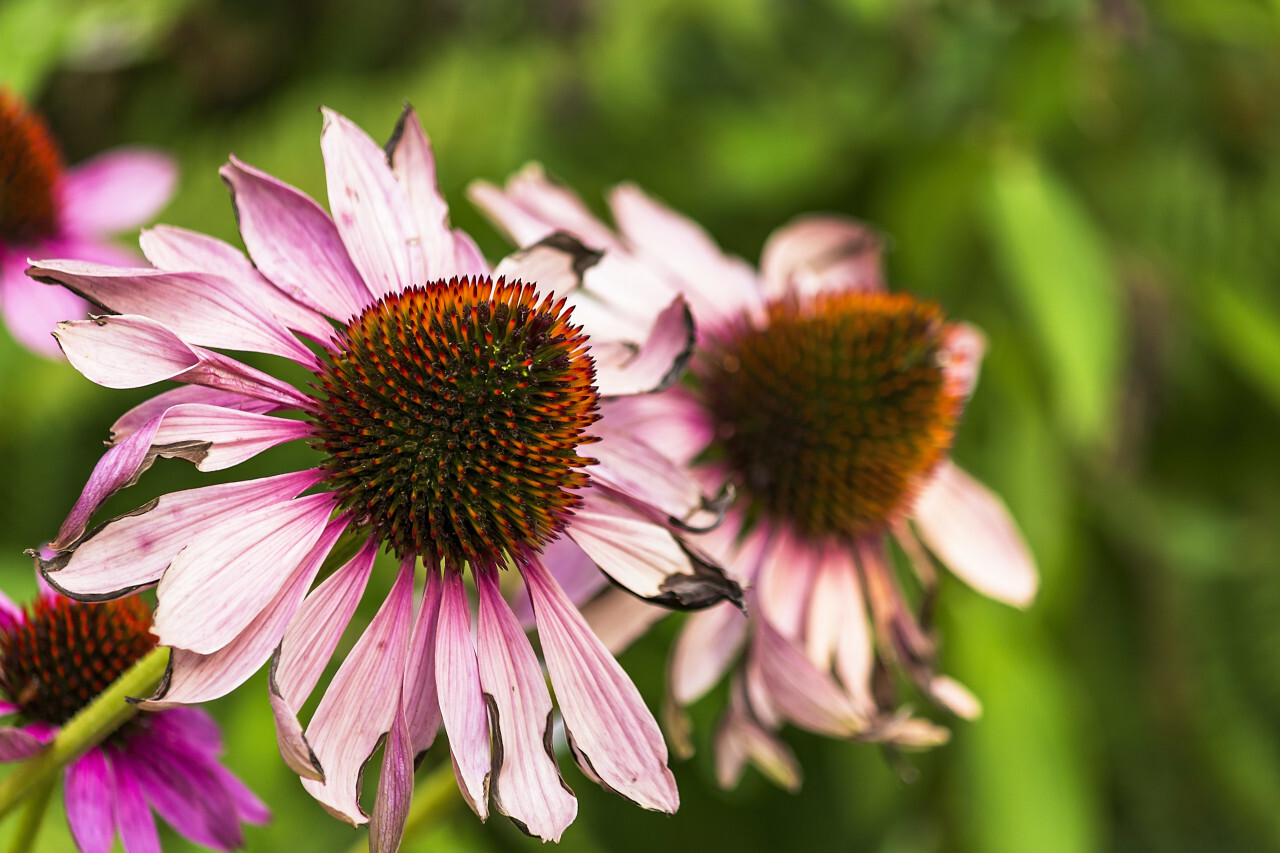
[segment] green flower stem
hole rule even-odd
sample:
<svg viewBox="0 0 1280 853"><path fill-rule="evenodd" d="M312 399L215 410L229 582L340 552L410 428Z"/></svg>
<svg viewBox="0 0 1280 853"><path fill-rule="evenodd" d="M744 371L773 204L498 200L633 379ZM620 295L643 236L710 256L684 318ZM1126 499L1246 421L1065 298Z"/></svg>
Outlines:
<svg viewBox="0 0 1280 853"><path fill-rule="evenodd" d="M43 819L56 785L56 781L51 779L40 786L28 800L27 805L22 814L17 829L9 847L10 853L28 853L33 849L43 823Z"/></svg>
<svg viewBox="0 0 1280 853"><path fill-rule="evenodd" d="M407 818L403 837L406 841L418 834L444 816L461 801L451 762L446 761L437 767L415 787L411 806ZM368 853L369 848L367 836L351 846L349 853Z"/></svg>
<svg viewBox="0 0 1280 853"><path fill-rule="evenodd" d="M0 818L5 817L25 799L54 784L60 770L103 740L138 712L135 706L125 701L127 697L150 696L162 678L167 666L169 650L159 646L140 660L66 724L50 744L42 751L19 765L0 782Z"/></svg>

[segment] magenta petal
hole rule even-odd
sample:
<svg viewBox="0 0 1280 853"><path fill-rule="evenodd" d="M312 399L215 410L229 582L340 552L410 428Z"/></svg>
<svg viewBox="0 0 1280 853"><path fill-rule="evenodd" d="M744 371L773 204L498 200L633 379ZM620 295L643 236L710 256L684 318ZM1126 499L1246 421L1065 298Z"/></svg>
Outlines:
<svg viewBox="0 0 1280 853"><path fill-rule="evenodd" d="M359 788L364 768L383 735L391 728L400 702L400 688L411 627L413 572L403 567L382 606L344 661L328 687L306 731L306 737L325 773L325 781L303 779L303 786L333 815L355 826L368 820L359 803Z"/></svg>
<svg viewBox="0 0 1280 853"><path fill-rule="evenodd" d="M114 775L115 794L114 799L116 824L125 853L162 853L156 825L141 788L135 778L123 768L116 768Z"/></svg>
<svg viewBox="0 0 1280 853"><path fill-rule="evenodd" d="M8 726L0 726L0 764L25 760L44 748L45 740L23 728Z"/></svg>
<svg viewBox="0 0 1280 853"><path fill-rule="evenodd" d="M111 150L77 165L67 172L62 185L61 219L63 228L72 233L87 236L98 236L135 229L156 215L172 196L177 177L177 168L173 158L155 150L134 147Z"/></svg>
<svg viewBox="0 0 1280 853"><path fill-rule="evenodd" d="M535 555L520 567L534 605L539 635L550 676L568 731L576 748L601 783L645 808L674 813L680 801L673 776L667 766L667 748L655 719L642 700L634 684L594 634Z"/></svg>
<svg viewBox="0 0 1280 853"><path fill-rule="evenodd" d="M112 770L103 751L95 747L68 766L66 771L65 802L68 823L76 843L82 853L110 853L115 828L113 797L114 791Z"/></svg>
<svg viewBox="0 0 1280 853"><path fill-rule="evenodd" d="M370 822L369 847L371 853L395 853L400 847L413 791L414 757L403 708L397 707L385 746L376 801Z"/></svg>
<svg viewBox="0 0 1280 853"><path fill-rule="evenodd" d="M388 165L386 153L362 130L343 116L328 109L322 109L324 120L321 136L321 148L325 163L330 206L336 226L351 259L376 298L397 292L415 283L415 277L424 267L407 201Z"/></svg>
<svg viewBox="0 0 1280 853"><path fill-rule="evenodd" d="M219 171L232 193L242 238L257 268L280 289L300 302L343 322L360 312L370 301L370 294L344 247L334 223L318 204L302 192L234 158Z"/></svg>
<svg viewBox="0 0 1280 853"><path fill-rule="evenodd" d="M217 764L205 751L189 743L181 734L181 727L156 723L162 715L155 715L152 730L132 737L111 755L116 774L129 774L137 781L148 801L161 817L183 836L203 845L222 850L229 850L243 845L243 836L232 797L212 769ZM178 713L170 710L163 715Z"/></svg>
<svg viewBox="0 0 1280 853"><path fill-rule="evenodd" d="M957 576L984 595L1018 607L1028 607L1037 592L1038 577L1033 558L1003 501L987 488L949 461L943 464L917 502L913 515L922 539Z"/></svg>
<svg viewBox="0 0 1280 853"><path fill-rule="evenodd" d="M849 290L880 291L885 289L881 264L884 238L867 225L851 218L829 215L808 215L796 219L775 231L766 242L762 252L760 270L765 296L777 299L788 294L810 298L825 291Z"/></svg>
<svg viewBox="0 0 1280 853"><path fill-rule="evenodd" d="M470 610L460 570L445 568L436 643L436 667L437 689L441 712L462 794L470 806L482 820L487 818L491 768L490 733L475 651L470 632Z"/></svg>
<svg viewBox="0 0 1280 853"><path fill-rule="evenodd" d="M416 757L429 748L434 741L442 720L437 693L435 669L435 649L442 583L438 571L428 571L422 597L411 639L402 687L404 712L413 753Z"/></svg>
<svg viewBox="0 0 1280 853"><path fill-rule="evenodd" d="M494 570L477 572L476 580L479 599L477 646L480 679L495 727L494 772L491 788L495 809L511 818L525 832L543 840L558 841L565 828L576 818L577 800L560 775L551 745L552 704L540 665L526 637L500 592Z"/></svg>
<svg viewBox="0 0 1280 853"><path fill-rule="evenodd" d="M647 340L636 349L626 348L593 348L593 355L596 359L596 383L600 394L605 397L652 393L671 387L682 375L692 357L696 340L696 328L688 304L679 297L658 315Z"/></svg>
<svg viewBox="0 0 1280 853"><path fill-rule="evenodd" d="M153 630L162 644L206 654L222 649L247 627L285 583L321 535L332 511L336 497L330 492L285 501L227 520L200 533L175 557L162 577L157 592L158 604L154 614Z"/></svg>
<svg viewBox="0 0 1280 853"><path fill-rule="evenodd" d="M166 494L153 503L108 522L77 545L75 541L84 530L83 523L68 518L58 539L72 538L62 546L70 548L41 565L56 587L79 598L91 599L156 582L179 551L194 539L196 531L291 499L319 481L318 471L301 471L265 478L217 485Z"/></svg>
<svg viewBox="0 0 1280 853"><path fill-rule="evenodd" d="M61 352L53 334L58 322L85 318L90 307L81 297L61 287L50 287L32 280L26 276L27 262L22 255L0 251L0 313L13 338L29 349L47 358L60 358ZM55 247L44 247L41 251L50 251Z"/></svg>

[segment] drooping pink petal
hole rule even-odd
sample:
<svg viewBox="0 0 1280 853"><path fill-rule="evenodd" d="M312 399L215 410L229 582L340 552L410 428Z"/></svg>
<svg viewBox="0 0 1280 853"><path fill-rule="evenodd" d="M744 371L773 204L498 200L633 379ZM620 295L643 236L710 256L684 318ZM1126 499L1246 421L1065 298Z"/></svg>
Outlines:
<svg viewBox="0 0 1280 853"><path fill-rule="evenodd" d="M623 346L593 346L592 354L596 361L596 384L600 395L607 397L660 392L674 385L682 375L693 355L697 337L693 316L686 301L679 297L658 315L648 339L637 347Z"/></svg>
<svg viewBox="0 0 1280 853"><path fill-rule="evenodd" d="M109 521L77 545L76 540L84 528L67 521L59 538L70 537L62 546L69 549L39 564L56 588L82 600L117 596L123 591L156 582L180 550L193 540L199 531L290 500L320 480L320 472L312 470L169 493L135 511Z"/></svg>
<svg viewBox="0 0 1280 853"><path fill-rule="evenodd" d="M794 640L798 640L803 636L806 608L816 569L822 556L817 547L803 541L788 526L779 526L774 532L765 552L761 557L756 586L757 598L761 613L775 628Z"/></svg>
<svg viewBox="0 0 1280 853"><path fill-rule="evenodd" d="M673 813L680 802L674 778L667 766L667 748L654 717L643 702L637 688L593 633L535 554L520 566L533 602L539 635L551 680L569 734L576 749L603 784L645 808Z"/></svg>
<svg viewBox="0 0 1280 853"><path fill-rule="evenodd" d="M963 719L972 721L980 717L982 712L981 703L969 689L957 681L947 676L934 676L929 683L928 691L931 698L940 705Z"/></svg>
<svg viewBox="0 0 1280 853"><path fill-rule="evenodd" d="M470 610L461 574L457 569L445 567L436 642L436 672L438 699L461 792L470 806L482 820L487 818L491 776L490 734L475 650L470 633Z"/></svg>
<svg viewBox="0 0 1280 853"><path fill-rule="evenodd" d="M152 628L162 644L206 654L222 649L257 616L300 564L324 530L337 498L330 492L289 500L230 519L197 534L170 564L161 579L157 591L158 602Z"/></svg>
<svg viewBox="0 0 1280 853"><path fill-rule="evenodd" d="M815 668L801 649L771 626L766 619L757 622L747 666L756 669L765 686L772 706L784 719L810 731L831 737L850 737L865 729L867 722L846 694L830 675Z"/></svg>
<svg viewBox="0 0 1280 853"><path fill-rule="evenodd" d="M742 603L741 588L718 568L693 551L670 532L629 507L611 500L599 490L591 489L583 493L583 504L577 511L567 533L607 575L638 596L669 607L692 609L708 606L722 599Z"/></svg>
<svg viewBox="0 0 1280 853"><path fill-rule="evenodd" d="M861 713L869 715L875 711L875 703L871 693L871 679L874 663L874 650L869 621L856 570L850 550L842 545L831 545L825 549L815 575L809 602L805 643L806 651L814 666L824 671L834 667L851 699Z"/></svg>
<svg viewBox="0 0 1280 853"><path fill-rule="evenodd" d="M685 622L674 645L669 664L668 687L673 701L682 706L689 705L698 700L722 678L741 650L747 635L748 618L726 602L697 613L691 614Z"/></svg>
<svg viewBox="0 0 1280 853"><path fill-rule="evenodd" d="M296 613L324 561L349 523L349 517L343 516L329 523L311 550L292 573L282 588L258 615L226 646L212 654L201 654L178 648L172 649L167 676L150 700L139 704L145 710L154 710L209 701L227 694L245 681L267 661L280 642L290 620Z"/></svg>
<svg viewBox="0 0 1280 853"><path fill-rule="evenodd" d="M400 689L412 619L413 572L403 567L383 604L334 676L306 730L306 738L325 773L324 782L303 778L302 784L328 812L353 825L362 825L368 818L359 805L359 787L364 768L381 739L391 728L400 700Z"/></svg>
<svg viewBox="0 0 1280 853"><path fill-rule="evenodd" d="M101 749L93 748L66 767L65 802L68 823L76 843L82 853L109 853L115 830L113 795L114 789L112 769Z"/></svg>
<svg viewBox="0 0 1280 853"><path fill-rule="evenodd" d="M577 814L576 798L560 776L551 743L552 705L542 671L526 637L500 593L494 569L475 573L479 602L477 645L480 680L495 728L492 791L494 808L511 818L524 832L539 838L556 842Z"/></svg>
<svg viewBox="0 0 1280 853"><path fill-rule="evenodd" d="M325 344L333 334L333 327L321 313L287 295L264 277L238 249L211 236L172 226L160 225L141 232L140 245L145 256L158 269L172 272L199 271L213 274L235 285L239 292L260 306L286 326Z"/></svg>
<svg viewBox="0 0 1280 853"><path fill-rule="evenodd" d="M269 691L281 755L287 766L304 778L324 780L324 772L305 737L297 716L321 675L351 618L367 584L378 549L377 540L369 539L354 557L312 591L290 623L272 662L269 684Z"/></svg>
<svg viewBox="0 0 1280 853"><path fill-rule="evenodd" d="M230 795L240 820L251 824L260 825L268 823L271 818L270 809L240 780L220 763L215 763L212 768L215 774Z"/></svg>
<svg viewBox="0 0 1280 853"><path fill-rule="evenodd" d="M171 198L177 179L177 168L173 158L155 150L133 147L106 152L69 169L62 183L61 225L69 232L87 236L99 236L135 229L155 216Z"/></svg>
<svg viewBox="0 0 1280 853"><path fill-rule="evenodd" d="M49 358L61 358L61 352L53 334L58 323L65 320L85 318L89 306L82 298L63 288L43 285L26 276L27 261L21 254L0 252L0 313L13 338L30 350Z"/></svg>
<svg viewBox="0 0 1280 853"><path fill-rule="evenodd" d="M371 301L370 292L348 255L333 221L316 202L295 188L232 157L219 171L231 191L242 238L255 265L271 282L298 301L343 322L357 314Z"/></svg>
<svg viewBox="0 0 1280 853"><path fill-rule="evenodd" d="M915 506L913 517L924 542L955 574L979 592L997 600L1019 607L1029 607L1037 591L1038 577L1033 558L1004 503L999 497L958 467L948 462L941 465Z"/></svg>
<svg viewBox="0 0 1280 853"><path fill-rule="evenodd" d="M468 196L520 245L527 245L556 230L563 230L577 235L595 249L621 250L620 242L605 225L598 220L572 191L550 180L539 163L530 163L508 179L503 190L484 182L475 182L468 189Z"/></svg>
<svg viewBox="0 0 1280 853"><path fill-rule="evenodd" d="M148 421L161 415L167 410L176 405L195 403L253 413L264 414L279 410L280 405L252 397L231 392L194 385L183 385L158 394L126 412L112 426L110 432L113 441L118 441L136 431Z"/></svg>
<svg viewBox="0 0 1280 853"><path fill-rule="evenodd" d="M699 518L709 508L699 482L685 467L678 465L638 436L644 433L633 430L628 422L603 419L591 429L598 441L590 445L590 455L599 462L589 470L595 483L637 500L636 507L647 506L660 510L662 516L692 525L702 521L716 522L715 513L706 513L707 518Z"/></svg>
<svg viewBox="0 0 1280 853"><path fill-rule="evenodd" d="M113 775L114 790L114 817L125 853L162 853L156 825L141 788L136 779L122 768L117 766Z"/></svg>
<svg viewBox="0 0 1280 853"><path fill-rule="evenodd" d="M413 756L418 756L432 745L442 721L435 675L435 649L442 583L438 572L428 571L410 643L402 688L404 712Z"/></svg>
<svg viewBox="0 0 1280 853"><path fill-rule="evenodd" d="M760 266L763 292L768 299L775 299L790 293L805 298L824 292L849 290L880 291L885 289L881 264L884 238L867 225L851 218L827 214L801 216L775 231L764 244Z"/></svg>
<svg viewBox="0 0 1280 853"><path fill-rule="evenodd" d="M40 751L45 746L45 740L23 728L11 726L0 726L0 764L25 760Z"/></svg>
<svg viewBox="0 0 1280 853"><path fill-rule="evenodd" d="M397 701L390 732L385 744L376 802L370 821L369 846L371 853L395 853L399 848L403 836L413 791L414 757L404 711Z"/></svg>
<svg viewBox="0 0 1280 853"><path fill-rule="evenodd" d="M169 409L164 415L153 441L154 446L192 443L209 446L193 462L200 471L215 471L234 466L270 448L289 441L308 438L314 430L309 423L202 404L182 404Z"/></svg>
<svg viewBox="0 0 1280 853"><path fill-rule="evenodd" d="M415 271L414 281L421 284L460 275L456 261L455 242L449 223L449 207L438 189L434 156L430 144L415 110L406 104L389 145L391 166L406 195L420 245L421 268Z"/></svg>
<svg viewBox="0 0 1280 853"><path fill-rule="evenodd" d="M764 728L750 711L740 678L735 678L730 690L730 705L715 731L713 745L717 782L722 788L731 789L737 785L745 765L749 761L776 784L793 793L799 789L803 773L792 751L776 734Z"/></svg>
<svg viewBox="0 0 1280 853"><path fill-rule="evenodd" d="M417 282L414 278L424 266L413 220L406 197L388 166L385 152L362 130L343 116L328 109L322 109L324 120L321 136L321 148L325 163L330 206L336 226L351 259L374 295L378 297L397 292Z"/></svg>
<svg viewBox="0 0 1280 853"><path fill-rule="evenodd" d="M947 326L943 355L944 392L962 399L967 399L976 387L981 361L986 349L986 339L982 332L973 325L966 323L954 323Z"/></svg>

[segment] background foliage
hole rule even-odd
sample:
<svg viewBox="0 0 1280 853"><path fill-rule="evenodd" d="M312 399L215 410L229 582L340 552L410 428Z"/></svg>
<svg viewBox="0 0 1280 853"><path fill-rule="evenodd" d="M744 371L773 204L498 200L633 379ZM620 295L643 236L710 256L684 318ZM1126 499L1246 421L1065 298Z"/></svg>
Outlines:
<svg viewBox="0 0 1280 853"><path fill-rule="evenodd" d="M1010 611L949 582L939 607L945 665L985 700L985 718L956 726L952 745L913 760L918 778L905 785L876 749L790 734L807 772L802 794L778 792L753 773L732 793L715 790L705 741L719 696L698 708L702 751L676 768L685 804L674 818L642 813L566 770L582 807L562 846L567 851L851 849L888 853L1280 850L1280 442L1280 110L1280 1L1262 0L680 0L622 3L593 0L347 3L340 0L3 0L0 6L0 77L45 110L72 163L113 144L144 142L173 150L182 162L182 188L162 220L238 240L217 168L230 151L324 199L317 105L334 107L385 138L405 98L416 104L433 139L455 218L495 258L505 247L462 198L469 179L499 180L532 158L597 202L603 187L630 178L705 224L726 247L754 261L769 230L804 210L838 210L867 219L892 236L891 284L931 297L987 330L991 350L956 451L960 461L1002 492L1026 531L1043 571L1043 594L1028 614ZM0 580L17 598L34 586L22 549L51 536L84 481L113 417L142 396L94 387L64 365L37 360L0 339ZM275 808L275 823L249 832L250 850L343 850L361 836L324 816L277 759L263 684L255 682L213 707L225 724L231 763ZM462 852L536 847L499 817L486 826L463 812L405 849ZM661 666L675 619L623 658L653 704L661 696ZM145 481L151 493L196 482L182 463L160 463ZM49 813L48 850L69 844L60 810Z"/></svg>

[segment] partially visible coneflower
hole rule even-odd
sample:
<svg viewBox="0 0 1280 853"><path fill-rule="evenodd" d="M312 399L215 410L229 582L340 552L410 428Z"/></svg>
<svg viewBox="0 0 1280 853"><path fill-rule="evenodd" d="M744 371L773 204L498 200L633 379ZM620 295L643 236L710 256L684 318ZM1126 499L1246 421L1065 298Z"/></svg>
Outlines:
<svg viewBox="0 0 1280 853"><path fill-rule="evenodd" d="M965 688L936 671L936 640L903 591L886 543L897 539L925 589L923 610L927 610L936 584L932 553L980 592L1019 607L1030 603L1037 586L1034 564L1001 500L949 461L952 438L977 377L984 341L973 327L947 320L937 303L884 290L880 268L881 237L858 222L835 216L806 216L774 233L764 248L760 272L723 253L702 229L629 186L618 187L609 199L619 233L598 222L573 193L548 181L536 165L513 177L504 188L474 184L471 197L520 244L568 230L605 257L587 277L600 302L628 306L640 317L675 293L688 299L697 319L701 346L686 383L657 394L603 406L679 462L693 465L709 489L728 482L738 493L725 524L698 541L751 589L751 618L721 606L689 617L674 648L669 673L672 733L685 746L682 708L700 698L734 666L730 704L716 737L720 781L732 785L749 759L786 786L799 783L799 768L775 732L785 721L825 735L925 746L946 739L946 730L909 715L890 676L892 663L930 700L965 718L979 713L979 703ZM619 643L660 614L617 602L591 604L606 608Z"/></svg>
<svg viewBox="0 0 1280 853"><path fill-rule="evenodd" d="M84 318L88 304L69 291L39 286L25 275L28 257L63 257L103 263L132 263L136 256L108 242L110 235L135 229L153 217L171 197L177 171L171 158L144 148L123 148L111 151L66 170L58 147L41 117L27 108L17 96L0 87L0 310L12 335L29 349L50 357L60 353L51 333L59 320Z"/></svg>
<svg viewBox="0 0 1280 853"><path fill-rule="evenodd" d="M152 809L182 835L199 844L226 851L244 845L241 822L260 824L270 819L266 806L218 760L222 750L217 724L201 710L183 708L136 716L65 769L64 801L72 836L82 853L107 853L117 832L126 851L137 853L161 850ZM21 609L0 592L0 713L17 719L0 729L0 762L20 761L36 754L78 713L155 646L148 606L136 597L98 604L80 604L44 589L35 601Z"/></svg>
<svg viewBox="0 0 1280 853"><path fill-rule="evenodd" d="M659 390L677 380L689 358L695 333L688 307L677 296L645 323L602 317L583 325L566 300L583 301L581 274L600 258L566 235L551 235L490 268L467 234L450 228L427 139L413 111L406 111L385 150L344 117L325 110L321 139L333 218L299 191L235 159L222 169L252 263L232 247L203 235L166 227L143 233L142 249L159 270L123 269L61 261L39 261L31 275L75 290L117 314L60 324L57 337L75 368L108 387L137 387L168 379L183 383L126 414L42 567L53 585L81 598L113 597L158 582L155 632L173 651L170 676L150 707L204 701L229 692L272 656L271 696L282 754L325 808L355 825L368 820L357 799L365 763L388 732L374 836L380 847L392 846L409 799L413 762L445 727L461 792L482 819L492 805L533 835L556 840L578 808L549 748L553 706L538 659L498 589L503 571L518 572L532 596L541 649L575 755L590 777L647 808L672 812L679 801L661 732L634 686L547 570L544 549L571 539L620 585L662 605L695 608L741 598L741 589L679 534L708 513L697 481L599 408L611 399ZM88 522L105 497L134 481L159 456L187 458L203 470L223 469L287 441L304 441L320 452L313 469L173 493L91 530ZM383 546L401 565L380 609L335 675L304 733L297 716L344 632ZM301 390L207 347L260 352L290 360L313 374ZM360 546L356 556L311 589L338 538L348 531ZM412 606L415 566L427 570L420 608ZM473 578L479 613L474 636L466 574Z"/></svg>

